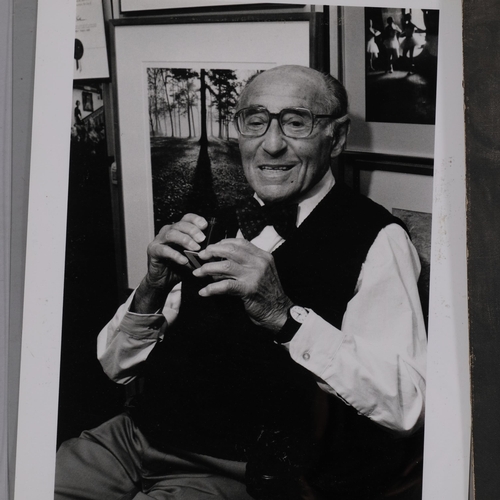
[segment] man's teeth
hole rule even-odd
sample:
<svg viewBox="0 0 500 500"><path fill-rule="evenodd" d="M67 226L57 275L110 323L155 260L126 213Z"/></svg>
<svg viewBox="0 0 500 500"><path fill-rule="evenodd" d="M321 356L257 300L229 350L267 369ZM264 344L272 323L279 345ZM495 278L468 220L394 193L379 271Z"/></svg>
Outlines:
<svg viewBox="0 0 500 500"><path fill-rule="evenodd" d="M263 170L284 170L282 171L288 170L293 167L289 166L283 165L265 165L260 167Z"/></svg>

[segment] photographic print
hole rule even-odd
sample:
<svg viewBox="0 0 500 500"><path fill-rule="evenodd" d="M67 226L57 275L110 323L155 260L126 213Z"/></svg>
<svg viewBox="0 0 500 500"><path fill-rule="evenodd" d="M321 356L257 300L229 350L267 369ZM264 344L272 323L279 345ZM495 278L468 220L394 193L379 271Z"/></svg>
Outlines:
<svg viewBox="0 0 500 500"><path fill-rule="evenodd" d="M212 212L234 205L235 202L253 192L245 182L232 118L240 91L254 74L286 64L316 67L318 61L329 62L321 67L345 83L353 124L346 149L364 154L366 151L381 156L390 163L391 156L434 159L438 174L450 145L442 137L435 150L434 125L415 122L370 121L366 117L367 42L363 34L366 28L366 6L297 6L297 13L253 15L237 17L196 14L191 18L167 17L154 12L150 17L121 17L117 11L109 27L111 84L82 82L82 87L75 85L71 97L68 94L66 116L73 110L72 131L67 127L68 142L71 136L65 273L61 342L52 355L61 359L52 431L42 437L54 440L44 462L53 466L55 447L99 426L124 410L133 411L135 399L144 389L142 376L133 379L127 373L117 385L96 357L96 336L115 315L117 308L146 275L148 246L159 229L179 219L188 210ZM373 471L373 482L353 481L368 500L376 488L389 498L421 500L422 468L431 466L431 479L428 488L440 489L432 482L432 457L423 459L421 426L408 442L392 434L332 393L335 410L367 424L350 444L342 432L335 437ZM449 206L433 201L432 175L418 175L398 168L363 173L360 191L405 221L410 232L415 232L428 260L430 251L433 274L425 287L433 287L433 294L440 298L446 291L436 287L436 273L446 271L443 261L435 259L437 251L442 259L450 247L443 231L429 248L429 224L437 219L446 226ZM225 383L212 383L205 370L206 361L219 360L237 370L257 360L262 373L274 373L280 366L245 355L229 356L217 329L217 343L202 335L192 353L196 360L181 355L172 359L184 384L191 368L208 389L199 396L209 402L213 388L234 389L231 398L219 399L228 410L241 400L239 387L226 377ZM331 266L343 267L337 256L340 246L333 239L322 251L321 258L291 259L288 269L294 278L286 282L288 288L300 273L300 282L295 293L299 298L305 289L320 302L337 281L326 279ZM26 391L28 378L23 377L16 499L28 498L30 478L38 478L30 451L33 442L27 429L34 408ZM220 418L217 409L206 405L212 419L210 425L195 410L179 422L191 429L200 424L210 426L213 423L223 428L216 447L226 442L225 433L229 428L238 430L241 426ZM39 331L29 318L36 317L43 323L43 315L35 314L28 300L23 374L32 362L30 353L39 353L30 331ZM304 144L314 128L285 133L283 117L266 102L268 125L277 118L282 132L292 142ZM453 431L458 456L467 456L466 434L461 423L447 422ZM455 335L454 327L440 322L435 308L430 316L429 338L441 331L440 340L449 333ZM288 360L287 348L282 346L291 341L280 337L281 345L269 339L265 340L271 354ZM295 244L319 248L311 243L330 230L330 222ZM43 476L40 498L53 498L54 485L52 473ZM209 322L213 311L210 306L185 318ZM241 345L254 346L234 327L235 343L229 344L239 352ZM252 467L265 465L265 442L252 458ZM430 2L440 16L444 13L450 18L450 7L437 0ZM435 434L436 396L431 396L430 432ZM340 376L340 380L372 382L377 376ZM307 364L311 352L301 351L294 354L298 366ZM441 29L439 61L450 52ZM27 279L27 299L43 287ZM442 130L449 115L436 114L436 130ZM147 485L135 485L132 495L146 495ZM325 304L322 314L329 319L337 309ZM376 434L373 455L365 453L369 441ZM179 400L190 404L197 401L181 391ZM409 363L406 368L419 380L419 368ZM241 308L225 307L222 313L238 315ZM389 341L378 351L383 356L393 349ZM403 14L416 9L404 3L397 10ZM100 468L108 479L118 468ZM281 399L265 393L268 401L279 406ZM448 177L437 175L437 190ZM381 17L395 12L377 7ZM307 390L308 398L321 388L314 382L314 391ZM155 335L156 323L144 327ZM160 353L170 340L158 342ZM403 394L419 394L417 381L414 390ZM373 36L381 28L372 22ZM340 329L342 317L332 320ZM98 484L84 479L87 488ZM320 31L326 44L318 45ZM344 461L329 466L342 469ZM325 492L336 485L322 484ZM376 73L380 61L371 61ZM343 373L355 365L346 362ZM425 339L425 332L420 327L419 338ZM351 322L365 315L351 315ZM257 391L247 383L248 393ZM452 146L458 150L456 134ZM343 224L342 217L331 224ZM37 391L37 403L44 392ZM99 339L100 353L105 343ZM386 328L376 330L385 336ZM259 498L255 489L250 497ZM260 405L251 406L258 413Z"/></svg>
<svg viewBox="0 0 500 500"><path fill-rule="evenodd" d="M170 38L179 36L179 26L174 24L135 24L124 21L114 24L114 86L117 96L118 127L115 132L121 193L125 216L124 233L138 246L141 242L140 230L144 230L144 224L136 224L141 218L153 226L149 240L177 222L187 213L207 216L232 207L241 199L253 193L244 175L233 117L241 91L249 81L274 64L266 64L262 51L257 54L250 54L245 43L244 56L227 53L227 60L214 65L215 54L222 48L217 42L211 50L200 55L199 40L207 38L215 32L214 25L227 36L237 34L239 44L246 33L254 41L256 31L264 41L276 38L276 32L280 29L281 46L292 37L307 56L307 65L311 64L310 21L299 18L294 22L248 22L235 25L210 22L182 27L193 34L183 51L174 54L181 61L174 61L168 49ZM358 486L364 491L360 494L368 499L372 491L386 490L391 493L399 490L419 492L422 471L423 435L420 424L410 439L393 440L366 418L359 424L364 438L350 440L352 446L364 448L363 474L384 478ZM119 397L120 386L131 412L151 382L151 377L145 382L139 377L113 388L109 381L97 383L104 375L96 370L92 383L86 383L87 397L104 400L104 394L109 394L101 410L102 422L96 422L98 416L80 414L73 418L69 417L76 402L71 390L83 369L75 370L81 359L77 355L94 346L92 342L79 342L65 337L63 345L63 370L77 372L73 379L62 379L59 436L62 449L67 450L67 436L73 435L79 418L81 427L98 427L106 421ZM89 318L75 298L79 295L98 300L102 312L109 307L108 316L113 317L110 290L116 289L112 282L105 281L110 275L106 268L113 260L113 256L101 249L96 253L89 247L85 257L94 253L92 268L82 274L84 260L74 259L75 266L67 267L67 284L63 331L97 331L101 317L96 314ZM207 384L202 398L208 397L220 384L210 384L210 378L214 373L213 366L227 347L237 362L216 363L225 370L233 370L233 365L245 366L250 356L238 354L246 349L247 340L236 336L237 345L233 346L220 327L202 339L198 339L189 356L182 352L164 365L178 367L180 373L190 366L203 371L203 384ZM386 198L394 199L393 185L399 181L406 191L415 192L421 201L420 208L430 210L429 201L433 178L427 178L425 184L403 172L383 172L386 176L382 181L375 178L364 185L376 185L381 191L367 191L374 201L384 204ZM319 264L318 258L309 259L304 257L299 266L294 266L294 276L300 276L301 290L295 292L300 298L304 290L315 290L322 295L330 296L329 287L310 266ZM312 127L303 133L301 115L293 114L294 120L286 122L279 116L281 134L293 134L286 139L291 152L291 143L308 151L316 136L316 131L309 121L304 122ZM203 405L208 414L220 421L227 404L240 405L238 393L246 393L248 401L255 390L244 382L219 404L208 403ZM135 256L128 244L117 249L125 256L128 268L137 274L144 264L144 254L149 241L143 238L139 256ZM97 156L94 160L76 171L87 170L88 175L83 177L84 191L88 193L93 187L90 182L98 180ZM70 233L76 240L69 243L67 255L71 255L79 234L90 231L76 217L71 204L70 224L81 229ZM416 311L416 334L419 343L425 342L425 321L422 314ZM258 355L250 362L259 364L259 372L265 373L274 370L266 355ZM191 378L187 372L182 378L182 390L193 395L193 405L198 399L197 390L185 389ZM104 204L93 202L93 212L100 210L102 224L110 214ZM93 231L100 243L109 241L109 235L96 224ZM337 263L335 245L329 245L321 250L321 255L331 255L330 262ZM356 52L345 46L341 55L351 63L356 57ZM91 291L97 278L103 286L101 298ZM263 111L248 127L258 127L267 115ZM225 308L225 314L237 314L240 307L232 303ZM203 313L198 309L192 317L205 317L207 325L213 311ZM272 94L278 100L281 91L287 96L287 82L283 81L278 92ZM411 474L407 477L399 477L399 471L411 465ZM331 403L340 416L344 411L344 404ZM280 173L289 170L292 163L289 159L286 165L279 164ZM329 319L336 308L326 307L323 313ZM190 434L195 436L198 423L193 421L190 425ZM79 204L87 206L89 197L82 193ZM191 253L184 252L194 267L199 267ZM72 193L82 191L82 187L70 182ZM357 18L353 26L363 28L363 18ZM265 387L260 386L258 398L268 394ZM165 338L154 352L169 344L169 339ZM420 357L414 363L418 372L424 358ZM224 385L232 388L234 376L230 376ZM317 235L309 234L302 241L314 241ZM275 113L274 104L266 101L265 105ZM280 107L292 106L288 97ZM416 208L409 203L398 207L408 209ZM275 158L282 158L283 150L274 154ZM135 211L133 207L140 205L144 212ZM232 317L225 324L241 321ZM313 283L308 284L307 279L317 275ZM398 335L413 335L410 329ZM101 339L99 359L103 360ZM301 52L292 55L298 62ZM282 53L284 57L290 57L288 49ZM322 485L327 491L336 486ZM276 394L275 401L282 401L281 395ZM190 413L195 420L198 409ZM347 439L337 445L348 446ZM132 288L130 280L124 293ZM359 418L350 415L345 417L349 420ZM217 428L218 424L212 420L211 427ZM325 167L330 168L330 154ZM387 455L381 451L387 448L391 450ZM263 435L267 436L269 429L263 429ZM245 374L245 380L255 380ZM219 350L219 354L213 352L215 346ZM181 285L189 286L187 279ZM216 311L218 306L215 302L212 306ZM182 417L183 422L192 418ZM183 406L191 400L183 400ZM332 138L327 141L329 149ZM331 232L326 229L319 234ZM82 379L78 385L85 385ZM304 102L296 98L294 102ZM433 147L433 139L428 148ZM224 445L216 444L216 449ZM277 56L282 56L278 49Z"/></svg>
<svg viewBox="0 0 500 500"><path fill-rule="evenodd" d="M365 12L366 71L366 121L371 122L383 122L417 124L435 124L439 18L439 11L427 9L405 8L386 8L366 7Z"/></svg>
<svg viewBox="0 0 500 500"><path fill-rule="evenodd" d="M156 234L164 224L178 220L186 212L214 214L220 209L234 206L238 200L252 193L244 178L240 160L236 133L232 119L236 103L242 88L251 77L258 74L258 70L202 69L198 71L188 68L148 68L149 121L154 212Z"/></svg>
<svg viewBox="0 0 500 500"><path fill-rule="evenodd" d="M138 24L123 20L115 20L111 26L112 42L116 48L113 69L115 76L113 84L117 98L117 162L120 169L121 191L123 198L123 237L125 241L126 267L126 280L131 290L139 283L145 270L144 248L154 237L156 227L172 215L172 208L178 214L182 204L186 203L193 179L190 174L200 155L195 134L201 133L201 93L195 93L198 105L190 106L192 97L186 98L186 84L191 84L192 90L201 86L200 77L186 78L188 74L215 71L238 72L233 85L238 93L242 82L254 72L264 70L281 63L309 65L312 56L319 51L318 45L310 35L315 18L309 14L294 14L287 17L275 14L263 21L257 16L235 18L235 22L220 23L216 17L204 16L207 21L195 24L183 23ZM212 82L206 74L204 79L207 86L206 96L207 123L208 149L212 140L212 157L207 157L217 165L217 158L222 150L227 161L234 165L238 155L234 155L235 133L233 124L229 123L224 106L234 106L235 90L228 88L229 100L221 101L220 120L216 102L220 83L223 97L223 79L214 74ZM241 183L242 173L233 168L223 176L215 166L208 173L214 177L205 187L203 180L195 182L206 190L214 185L219 197L218 203L225 206L234 195L227 193L225 182L230 178L235 180L236 196L241 196L244 189ZM173 173L168 168L160 174L157 166L164 164L160 157L165 154L177 154L183 163L179 171L181 176L164 191L155 186L165 185L161 177ZM165 114L158 108L158 121L154 115L154 91L151 95L148 79L148 70L151 76L156 70L158 80L153 84L165 102ZM168 99L172 106L176 91L178 101L170 116L161 71L175 69L182 78L176 83L168 77ZM173 196L176 201L158 209L155 216L154 198ZM191 159L182 159L182 147L192 144ZM155 144L162 143L166 146L169 140L175 147L155 149ZM157 129L165 138L150 138ZM205 197L215 203L214 194L205 192ZM172 129L177 137L170 141ZM168 47L176 47L176 51L169 51ZM211 64L214 59L220 61L215 65ZM179 36L184 41L178 45Z"/></svg>
<svg viewBox="0 0 500 500"><path fill-rule="evenodd" d="M109 78L109 64L107 52L104 20L103 11L103 2L96 0L75 0L76 4L76 19L74 49L74 80L105 79Z"/></svg>
<svg viewBox="0 0 500 500"><path fill-rule="evenodd" d="M94 110L93 102L92 93L88 92L82 92L83 108L84 111L93 112Z"/></svg>

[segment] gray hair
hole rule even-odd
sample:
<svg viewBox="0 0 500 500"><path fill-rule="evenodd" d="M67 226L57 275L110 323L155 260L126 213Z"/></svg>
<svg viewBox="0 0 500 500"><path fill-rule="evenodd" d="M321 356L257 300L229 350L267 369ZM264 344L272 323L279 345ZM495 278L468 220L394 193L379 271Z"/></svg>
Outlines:
<svg viewBox="0 0 500 500"><path fill-rule="evenodd" d="M327 113L335 115L337 117L342 117L348 113L348 96L345 87L334 77L330 74L318 72L320 76L321 76L327 90L325 94L323 105Z"/></svg>
<svg viewBox="0 0 500 500"><path fill-rule="evenodd" d="M348 110L348 97L345 87L334 77L330 74L320 72L311 68L308 68L319 76L323 82L326 90L320 104L326 114L331 114L338 118L347 114ZM239 97L236 108L239 109L239 103L244 101L247 93L251 84L262 72L262 71L257 72L249 78ZM279 65L278 67L272 68L265 72L269 72L280 68Z"/></svg>

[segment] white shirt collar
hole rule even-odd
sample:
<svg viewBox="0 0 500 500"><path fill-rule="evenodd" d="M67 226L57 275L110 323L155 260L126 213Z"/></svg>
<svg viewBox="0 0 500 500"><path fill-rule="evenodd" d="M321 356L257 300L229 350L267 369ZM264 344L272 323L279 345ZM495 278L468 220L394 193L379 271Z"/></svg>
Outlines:
<svg viewBox="0 0 500 500"><path fill-rule="evenodd" d="M310 190L309 190L299 202L299 207L297 219L297 226L299 226L310 214L320 202L325 197L335 184L335 179L330 169L328 169L322 179Z"/></svg>

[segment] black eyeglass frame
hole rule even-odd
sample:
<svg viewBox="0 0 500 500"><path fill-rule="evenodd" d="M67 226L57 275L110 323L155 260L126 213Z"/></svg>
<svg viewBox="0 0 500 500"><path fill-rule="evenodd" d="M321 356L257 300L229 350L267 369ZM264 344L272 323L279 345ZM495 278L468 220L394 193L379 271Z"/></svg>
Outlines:
<svg viewBox="0 0 500 500"><path fill-rule="evenodd" d="M238 133L245 137L251 137L256 138L264 136L267 132L273 119L277 119L282 134L286 137L296 139L309 137L312 133L317 123L317 119L328 118L335 120L341 117L335 118L335 114L315 114L307 108L297 107L292 107L284 108L277 113L271 113L268 109L263 106L251 106L238 110L233 116L233 121ZM290 111L304 111L310 114L312 118L312 124L311 129L307 135L296 137L287 135L283 129L281 122L282 114ZM240 130L239 121L239 117L243 112L248 110L262 111L266 112L269 117L267 125L264 131L258 135L244 133Z"/></svg>

